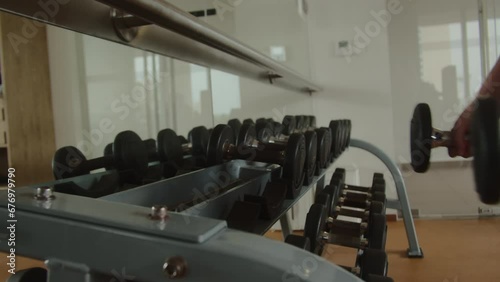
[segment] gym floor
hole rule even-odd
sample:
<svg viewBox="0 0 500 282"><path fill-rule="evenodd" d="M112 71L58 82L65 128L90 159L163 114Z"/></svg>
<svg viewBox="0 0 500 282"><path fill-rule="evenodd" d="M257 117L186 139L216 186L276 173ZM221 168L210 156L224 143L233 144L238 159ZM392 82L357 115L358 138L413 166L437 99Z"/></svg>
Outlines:
<svg viewBox="0 0 500 282"><path fill-rule="evenodd" d="M405 251L408 246L403 222L389 222L387 244L386 248L389 258L389 274L396 282L409 281L420 282L451 282L480 281L487 282L500 281L500 218L488 218L484 219L454 220L416 220L415 223L420 244L424 251L425 259L407 259ZM355 257L355 250L336 246L328 246L323 255L327 259L337 264L352 265ZM43 266L42 262L20 258L18 262L19 269L36 266ZM281 232L269 232L266 236L273 239L281 240ZM5 281L8 277L6 271L0 271L0 281ZM6 265L6 254L0 254L0 265Z"/></svg>
<svg viewBox="0 0 500 282"><path fill-rule="evenodd" d="M480 281L487 282L500 281L500 218L487 218L485 219L455 220L416 220L415 223L419 241L424 253L424 259L407 259L405 251L408 247L404 225L403 221L389 222L386 249L389 261L389 276L397 282L407 281L436 282L447 282ZM356 251L352 249L329 245L322 256L335 263L350 266L354 263ZM282 237L280 232L271 232L265 235L279 241Z"/></svg>

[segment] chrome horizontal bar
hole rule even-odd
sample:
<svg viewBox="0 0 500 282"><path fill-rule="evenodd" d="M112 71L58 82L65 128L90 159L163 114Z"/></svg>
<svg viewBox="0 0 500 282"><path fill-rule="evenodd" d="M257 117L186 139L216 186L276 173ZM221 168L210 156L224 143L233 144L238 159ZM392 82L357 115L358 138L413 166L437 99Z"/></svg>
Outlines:
<svg viewBox="0 0 500 282"><path fill-rule="evenodd" d="M24 1L0 0L0 10L85 34L166 56L223 71L265 83L271 83L275 86L299 92L308 93L321 91L320 87L300 74L278 63L267 56L236 40L212 28L191 15L162 0L80 0L76 1L66 0ZM138 17L153 24L139 27L138 35L131 42L126 42L116 33L111 15L112 7ZM270 75L281 77L277 79L270 79Z"/></svg>

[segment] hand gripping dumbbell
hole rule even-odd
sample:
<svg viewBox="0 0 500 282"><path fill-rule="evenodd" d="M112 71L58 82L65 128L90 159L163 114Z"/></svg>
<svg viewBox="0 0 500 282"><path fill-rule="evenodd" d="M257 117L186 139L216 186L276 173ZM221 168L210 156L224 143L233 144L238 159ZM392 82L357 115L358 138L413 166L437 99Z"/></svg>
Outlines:
<svg viewBox="0 0 500 282"><path fill-rule="evenodd" d="M479 98L477 101L473 112L469 138L471 142L471 149L474 159L474 164L473 166L475 178L476 188L482 202L488 204L494 204L500 202L500 133L499 118L500 112L498 108L497 100L493 98ZM411 164L414 170L419 173L423 173L428 170L430 163L431 149L438 147L445 147L449 148L455 145L451 133L452 132L439 130L432 127L432 120L430 108L428 104L418 104L414 110L411 122L410 142L411 152Z"/></svg>
<svg viewBox="0 0 500 282"><path fill-rule="evenodd" d="M273 131L274 129L269 121L264 119L259 119L256 124L255 128L257 132L257 141L267 144L265 148L272 150L283 150L287 145L289 141L289 136L280 135L280 137L275 137ZM318 142L317 135L315 131L307 131L303 133L305 138L306 152L306 158L304 170L305 172L304 185L309 185L313 180L314 175L316 171L317 160L318 150Z"/></svg>
<svg viewBox="0 0 500 282"><path fill-rule="evenodd" d="M292 134L289 139L285 148L281 150L269 149L269 144L262 144L255 139L256 136L255 129L252 124L243 124L238 137L238 146L236 144L232 129L226 125L219 125L215 127L209 139L207 150L207 161L208 165L217 165L222 163L227 160L238 159L271 163L282 165L282 178L288 182L289 188L286 195L290 198L296 198L301 190L304 178L304 167L306 155L305 138L302 134Z"/></svg>
<svg viewBox="0 0 500 282"><path fill-rule="evenodd" d="M365 249L364 251L359 252L356 258L356 262L354 267L350 267L341 265L338 265L343 268L366 281L380 281L378 280L370 280L370 277L377 278L381 278L387 276L388 260L387 255L385 251L369 249ZM306 251L311 251L309 238L305 236L290 234L285 239L285 243L286 243ZM392 281L390 280L379 280L382 281ZM315 253L316 254L321 256L321 254Z"/></svg>
<svg viewBox="0 0 500 282"><path fill-rule="evenodd" d="M112 148L113 154L98 158L87 160L81 151L72 146L62 147L55 152L52 163L53 172L56 179L62 179L89 174L91 171L107 167L113 167L120 171L127 171L127 182L140 184L142 180L147 173L148 167L148 153L145 144L137 134L131 131L125 131L118 134L115 138Z"/></svg>

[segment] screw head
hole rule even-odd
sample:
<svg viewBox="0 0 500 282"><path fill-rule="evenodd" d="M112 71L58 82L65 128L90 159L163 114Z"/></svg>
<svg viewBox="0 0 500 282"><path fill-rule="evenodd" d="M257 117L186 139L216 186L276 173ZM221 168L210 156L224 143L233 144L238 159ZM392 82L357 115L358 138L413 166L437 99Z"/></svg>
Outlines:
<svg viewBox="0 0 500 282"><path fill-rule="evenodd" d="M368 247L368 240L366 238L363 238L362 240L361 238L360 245L363 249L364 248Z"/></svg>
<svg viewBox="0 0 500 282"><path fill-rule="evenodd" d="M322 240L327 241L330 239L330 234L327 232L322 232L321 237Z"/></svg>
<svg viewBox="0 0 500 282"><path fill-rule="evenodd" d="M154 205L156 206L152 206L151 211L150 217L153 219L155 219L164 220L168 218L168 210L167 206L163 205Z"/></svg>
<svg viewBox="0 0 500 282"><path fill-rule="evenodd" d="M52 187L44 186L37 188L35 193L34 198L38 200L51 200L55 198L54 192Z"/></svg>
<svg viewBox="0 0 500 282"><path fill-rule="evenodd" d="M185 276L187 272L187 264L186 260L182 257L180 256L176 256L174 257L168 258L163 265L163 271L168 278L173 279L177 279L181 278Z"/></svg>

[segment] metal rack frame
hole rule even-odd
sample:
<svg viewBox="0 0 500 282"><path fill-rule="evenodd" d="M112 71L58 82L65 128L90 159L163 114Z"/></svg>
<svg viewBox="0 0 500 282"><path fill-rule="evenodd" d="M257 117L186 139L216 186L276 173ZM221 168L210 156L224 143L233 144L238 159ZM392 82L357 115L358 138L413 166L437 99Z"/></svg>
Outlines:
<svg viewBox="0 0 500 282"><path fill-rule="evenodd" d="M160 281L180 278L184 281L233 281L236 274L239 281L277 281L284 278L300 281L331 281L360 282L359 278L318 256L282 242L266 239L259 235L242 232L227 228L226 221L219 219L228 212L219 208L229 209L233 200L250 191L259 193L270 179L281 174L281 167L259 163L240 161L234 161L187 174L98 199L55 193L55 198L34 198L35 186L16 189L16 240L24 243L16 245L16 254L45 261L48 271L48 282L78 281L99 282L117 279L116 274L126 276L138 281ZM171 201L176 202L192 195L188 189L198 187L211 178L216 184L218 178L212 175L224 173L231 178L243 179L242 183L212 199L199 203L201 213L181 212L170 212L164 221L150 217L151 208L146 206L173 196L179 197ZM85 184L85 178L98 178L104 173L53 182L54 185L69 181ZM9 251L7 234L0 233L0 251ZM0 202L0 217L7 218L10 212L6 202ZM324 181L324 171L313 184L303 187L301 197L319 182ZM168 264L180 263L173 268L179 270L174 278ZM0 232L6 232L8 221L1 221ZM283 213L292 207L296 199L284 205ZM7 198L7 191L0 191L0 198ZM266 224L271 226L277 219Z"/></svg>
<svg viewBox="0 0 500 282"><path fill-rule="evenodd" d="M387 200L387 208L392 209L396 209L402 213L409 245L407 252L408 257L413 258L423 258L424 254L419 244L415 228L408 197L406 191L406 187L401 172L396 163L392 160L379 148L365 141L355 139L351 139L350 146L364 150L372 154L384 163L389 170L395 182L398 199Z"/></svg>
<svg viewBox="0 0 500 282"><path fill-rule="evenodd" d="M309 93L317 92L322 89L309 79L235 39L216 30L188 13L181 10L163 0L82 0L74 1L64 0L42 1L22 1L0 0L0 10L49 24L125 45L227 72L301 93ZM52 3L49 8L40 3Z"/></svg>

